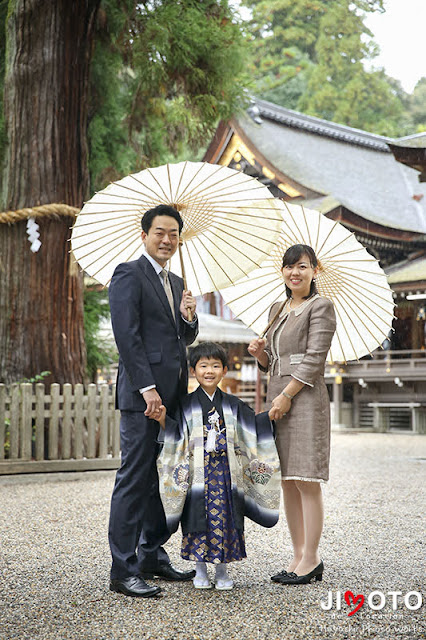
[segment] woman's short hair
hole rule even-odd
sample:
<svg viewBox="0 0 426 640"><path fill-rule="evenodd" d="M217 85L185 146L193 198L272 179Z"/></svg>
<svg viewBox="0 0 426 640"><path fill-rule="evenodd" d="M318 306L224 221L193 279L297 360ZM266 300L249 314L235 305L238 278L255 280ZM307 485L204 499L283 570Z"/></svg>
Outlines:
<svg viewBox="0 0 426 640"><path fill-rule="evenodd" d="M301 244L296 244L289 247L284 254L282 264L282 268L288 265L296 264L305 254L307 256L312 267L314 268L318 267L318 260L314 251L309 245ZM306 299L318 293L315 280L314 278L311 282L310 291ZM287 297L290 298L292 294L291 290L285 285Z"/></svg>
<svg viewBox="0 0 426 640"><path fill-rule="evenodd" d="M142 230L147 234L152 225L153 219L157 216L169 216L173 218L178 222L179 228L179 234L181 233L183 226L183 221L178 211L171 206L167 205L161 204L145 212L142 217L141 222Z"/></svg>

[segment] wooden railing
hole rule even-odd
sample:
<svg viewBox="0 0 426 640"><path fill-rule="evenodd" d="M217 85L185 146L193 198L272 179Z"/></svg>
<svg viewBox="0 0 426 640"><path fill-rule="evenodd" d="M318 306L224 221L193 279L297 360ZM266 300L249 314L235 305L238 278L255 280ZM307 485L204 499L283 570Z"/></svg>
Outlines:
<svg viewBox="0 0 426 640"><path fill-rule="evenodd" d="M330 374L330 370L336 370L336 368L343 371L343 377L349 380L361 378L383 380L385 376L396 377L405 377L412 380L424 380L426 377L426 350L408 350L392 351L378 350L374 352L373 357L364 358L359 361L352 361L344 365L326 366L325 377L329 383Z"/></svg>
<svg viewBox="0 0 426 640"><path fill-rule="evenodd" d="M120 465L119 412L115 410L115 389L104 385L98 387L91 383L85 392L83 384L64 384L62 388L57 384L51 384L50 393L46 395L44 383L35 384L26 383L9 386L0 384L0 474L101 469L114 469Z"/></svg>

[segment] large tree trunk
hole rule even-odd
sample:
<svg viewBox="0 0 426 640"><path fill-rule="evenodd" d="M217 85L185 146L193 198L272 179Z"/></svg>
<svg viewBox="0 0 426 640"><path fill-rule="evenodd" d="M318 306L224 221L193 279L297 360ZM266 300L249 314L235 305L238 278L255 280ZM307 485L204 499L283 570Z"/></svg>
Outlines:
<svg viewBox="0 0 426 640"><path fill-rule="evenodd" d="M88 79L95 19L100 0L10 0L7 24L7 51L5 85L5 117L8 142L3 185L3 211L57 202L80 207L88 193L87 145L86 140ZM69 245L71 218L61 217L54 220L38 220L42 245L38 253L32 254L26 232L26 222L0 225L0 380L9 382L48 370L52 372L50 381L77 383L85 379L85 349L84 344L82 275L70 264Z"/></svg>

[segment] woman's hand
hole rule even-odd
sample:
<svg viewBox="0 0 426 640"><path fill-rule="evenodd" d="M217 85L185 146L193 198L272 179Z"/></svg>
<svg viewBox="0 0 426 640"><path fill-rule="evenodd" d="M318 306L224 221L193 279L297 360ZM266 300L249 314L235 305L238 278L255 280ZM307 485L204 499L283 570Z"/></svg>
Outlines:
<svg viewBox="0 0 426 640"><path fill-rule="evenodd" d="M272 400L272 406L268 413L270 420L276 420L280 419L290 411L291 407L291 399L286 397L280 394Z"/></svg>
<svg viewBox="0 0 426 640"><path fill-rule="evenodd" d="M268 369L269 359L268 355L265 350L266 340L261 338L256 338L251 341L248 347L248 352L257 359L260 366L264 369Z"/></svg>
<svg viewBox="0 0 426 640"><path fill-rule="evenodd" d="M263 354L265 354L265 350L266 340L261 338L257 338L252 340L248 346L248 352L254 357L258 359L262 357Z"/></svg>
<svg viewBox="0 0 426 640"><path fill-rule="evenodd" d="M265 352L266 340L261 338L256 338L251 341L248 347L248 351L251 355L255 357L262 368L267 369L269 362L268 354Z"/></svg>

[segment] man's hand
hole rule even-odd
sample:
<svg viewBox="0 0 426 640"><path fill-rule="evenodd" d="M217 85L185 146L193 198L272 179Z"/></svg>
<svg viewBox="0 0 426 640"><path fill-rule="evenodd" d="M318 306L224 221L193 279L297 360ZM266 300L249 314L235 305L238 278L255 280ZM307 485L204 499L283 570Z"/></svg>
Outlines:
<svg viewBox="0 0 426 640"><path fill-rule="evenodd" d="M158 420L158 416L160 415L160 408L162 405L162 400L156 389L150 389L142 394L145 401L147 405L144 415L152 419Z"/></svg>
<svg viewBox="0 0 426 640"><path fill-rule="evenodd" d="M191 318L193 318L195 313L196 305L196 301L191 292L192 291L184 290L182 296L180 307L180 311L183 317L188 321L188 309L191 313Z"/></svg>

